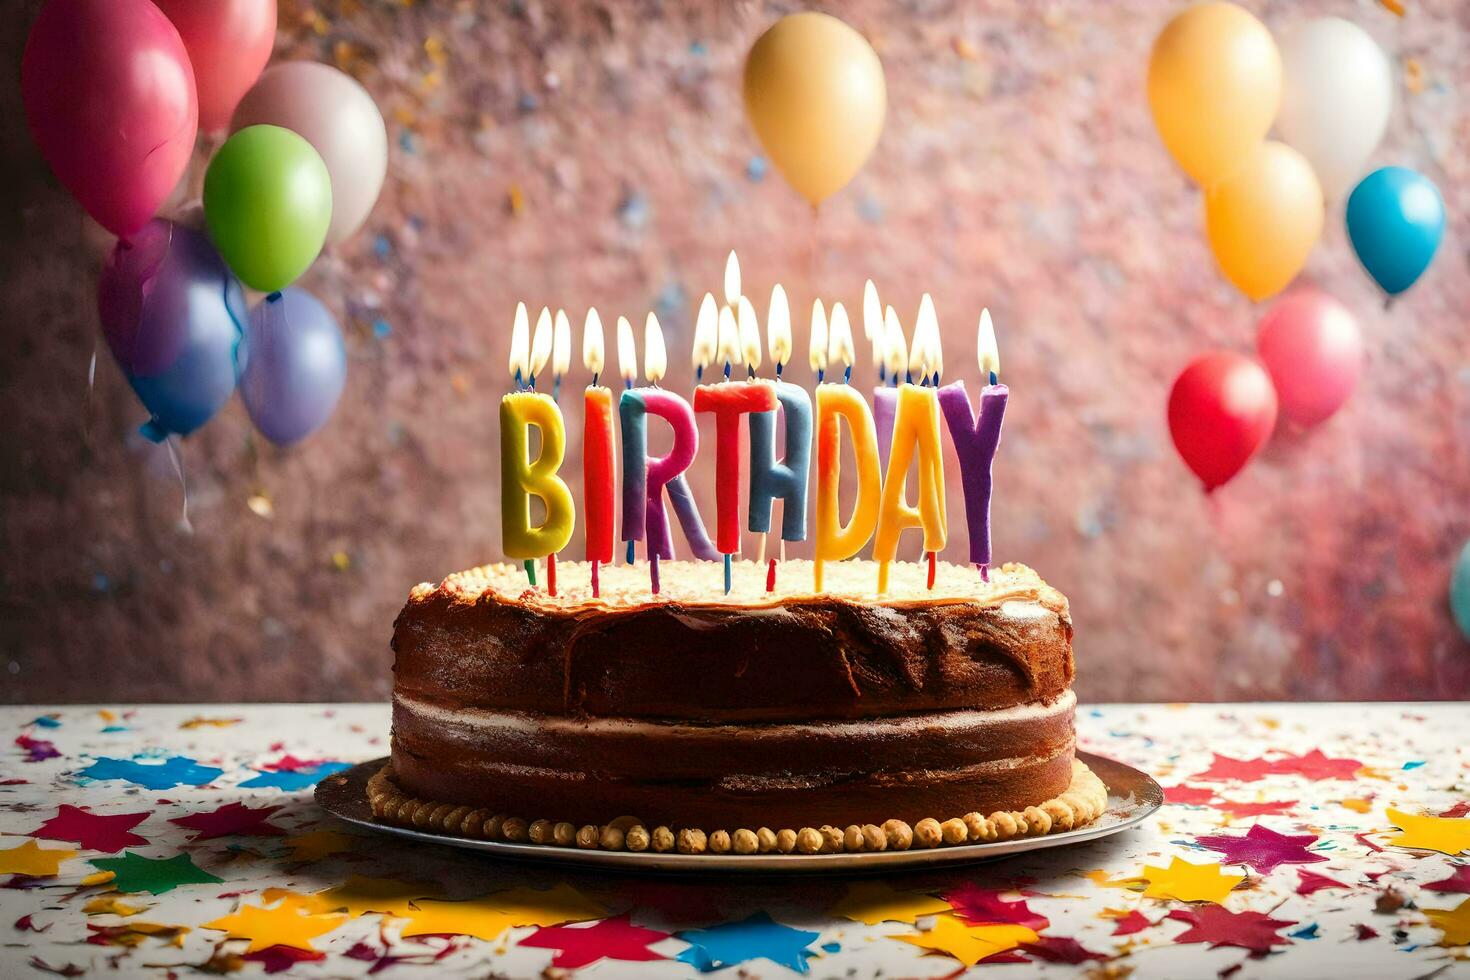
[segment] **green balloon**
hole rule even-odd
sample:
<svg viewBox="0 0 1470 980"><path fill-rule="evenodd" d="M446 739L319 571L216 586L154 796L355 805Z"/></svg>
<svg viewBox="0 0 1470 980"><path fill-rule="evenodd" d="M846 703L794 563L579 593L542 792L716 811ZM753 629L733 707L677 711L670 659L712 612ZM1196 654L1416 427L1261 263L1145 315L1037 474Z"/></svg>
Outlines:
<svg viewBox="0 0 1470 980"><path fill-rule="evenodd" d="M225 142L207 167L202 202L209 233L222 258L246 285L266 293L275 293L294 281L312 264L322 248L331 219L332 195L328 170L320 155L308 141L291 130L269 125L256 125L238 131Z"/></svg>

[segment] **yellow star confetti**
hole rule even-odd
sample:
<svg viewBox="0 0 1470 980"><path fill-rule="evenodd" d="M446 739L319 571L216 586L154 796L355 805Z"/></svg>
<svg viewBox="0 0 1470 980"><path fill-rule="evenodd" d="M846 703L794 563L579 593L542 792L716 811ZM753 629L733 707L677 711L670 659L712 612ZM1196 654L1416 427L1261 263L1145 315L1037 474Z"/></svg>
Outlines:
<svg viewBox="0 0 1470 980"><path fill-rule="evenodd" d="M916 935L899 935L890 937L926 949L945 953L969 967L990 956L1016 947L1022 943L1038 941L1038 934L1024 926L1004 924L969 927L953 915L941 915L936 918L934 927Z"/></svg>
<svg viewBox="0 0 1470 980"><path fill-rule="evenodd" d="M485 905L513 917L515 926L551 926L603 917L607 913L604 908L584 896L568 884L562 883L548 890L535 890L523 887L487 896L481 900Z"/></svg>
<svg viewBox="0 0 1470 980"><path fill-rule="evenodd" d="M1457 855L1470 848L1470 818L1448 818L1412 815L1390 808L1385 811L1390 821L1404 832L1386 842L1401 847L1432 850L1449 855Z"/></svg>
<svg viewBox="0 0 1470 980"><path fill-rule="evenodd" d="M400 932L403 937L444 934L466 935L492 942L516 923L517 916L488 905L486 898L468 901L421 900L404 915L408 920Z"/></svg>
<svg viewBox="0 0 1470 980"><path fill-rule="evenodd" d="M1083 876L1098 886L1106 888L1124 888L1139 891L1147 883L1147 879L1137 876L1127 876L1115 879L1111 878L1108 871L1101 869L1097 869L1083 874Z"/></svg>
<svg viewBox="0 0 1470 980"><path fill-rule="evenodd" d="M1470 944L1470 898L1466 898L1454 909L1424 909L1431 923L1443 933L1439 946L1456 946Z"/></svg>
<svg viewBox="0 0 1470 980"><path fill-rule="evenodd" d="M148 937L154 937L173 947L182 948L184 944L184 937L191 931L188 926L163 924L138 921L115 926L96 927L91 933L90 940L100 944L133 948L140 946Z"/></svg>
<svg viewBox="0 0 1470 980"><path fill-rule="evenodd" d="M87 902L83 908L84 913L88 915L114 914L123 917L134 915L145 910L146 906L135 905L131 904L115 893L96 897Z"/></svg>
<svg viewBox="0 0 1470 980"><path fill-rule="evenodd" d="M311 911L344 911L353 916L375 913L401 917L408 916L412 910L411 900L440 894L438 887L397 880L352 876L345 883L315 894L301 897Z"/></svg>
<svg viewBox="0 0 1470 980"><path fill-rule="evenodd" d="M290 859L294 862L309 862L319 860L330 855L351 850L358 838L338 831L318 830L287 839L284 843L290 852Z"/></svg>
<svg viewBox="0 0 1470 980"><path fill-rule="evenodd" d="M193 730L206 727L226 728L239 723L244 720L239 717L214 717L194 716L180 723L180 730Z"/></svg>
<svg viewBox="0 0 1470 980"><path fill-rule="evenodd" d="M1145 866L1142 876L1150 882L1143 896L1153 898L1171 898L1183 901L1204 901L1220 904L1233 888L1245 880L1245 875L1232 875L1224 873L1220 864L1194 864L1175 856L1168 868Z"/></svg>
<svg viewBox="0 0 1470 980"><path fill-rule="evenodd" d="M78 851L70 849L43 849L33 840L29 840L16 847L0 851L0 874L13 873L36 877L48 877L57 875L60 863L77 856Z"/></svg>
<svg viewBox="0 0 1470 980"><path fill-rule="evenodd" d="M225 931L231 939L249 939L250 943L247 952L255 952L278 944L314 952L311 940L334 930L350 917L342 914L312 914L305 911L296 903L284 902L269 908L245 905L232 914L204 924L204 928Z"/></svg>
<svg viewBox="0 0 1470 980"><path fill-rule="evenodd" d="M920 917L950 911L951 904L926 894L899 892L884 882L856 882L849 886L845 895L831 910L832 914L870 925L875 925L885 921L913 923Z"/></svg>
<svg viewBox="0 0 1470 980"><path fill-rule="evenodd" d="M1361 814L1367 814L1371 809L1371 800L1367 798L1345 798L1336 802L1345 808Z"/></svg>

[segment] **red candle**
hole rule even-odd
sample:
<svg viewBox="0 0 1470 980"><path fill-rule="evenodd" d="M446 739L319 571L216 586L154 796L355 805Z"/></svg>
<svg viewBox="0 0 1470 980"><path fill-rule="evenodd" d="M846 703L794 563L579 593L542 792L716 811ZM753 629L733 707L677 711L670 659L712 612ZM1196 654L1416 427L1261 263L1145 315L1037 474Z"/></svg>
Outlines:
<svg viewBox="0 0 1470 980"><path fill-rule="evenodd" d="M614 428L611 392L608 388L594 385L586 389L584 400L584 471L583 478L586 550L587 560L594 562L612 562L614 543Z"/></svg>
<svg viewBox="0 0 1470 980"><path fill-rule="evenodd" d="M742 481L740 426L741 416L748 413L774 411L778 405L775 388L765 381L729 382L697 387L694 394L694 408L696 412L710 412L716 416L716 479L717 527L716 544L720 553L729 555L740 551L741 527L739 512L739 494Z"/></svg>

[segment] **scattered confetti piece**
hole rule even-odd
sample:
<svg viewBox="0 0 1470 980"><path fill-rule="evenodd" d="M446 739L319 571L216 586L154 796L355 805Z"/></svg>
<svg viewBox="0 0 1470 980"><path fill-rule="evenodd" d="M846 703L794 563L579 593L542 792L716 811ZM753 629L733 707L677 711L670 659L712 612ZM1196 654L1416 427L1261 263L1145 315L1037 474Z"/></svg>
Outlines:
<svg viewBox="0 0 1470 980"><path fill-rule="evenodd" d="M108 894L95 897L87 902L83 907L84 913L88 915L98 915L107 914L125 917L137 914L145 910L147 906L135 905L128 902L120 896L115 894Z"/></svg>
<svg viewBox="0 0 1470 980"><path fill-rule="evenodd" d="M764 959L803 974L809 971L808 958L814 954L808 946L819 937L820 933L792 928L773 921L767 913L759 912L742 921L723 924L706 929L678 933L677 937L690 944L689 948L678 954L676 958L705 973L757 959Z"/></svg>
<svg viewBox="0 0 1470 980"><path fill-rule="evenodd" d="M1024 899L1008 900L1001 897L1005 892L982 888L968 882L959 889L945 894L945 900L953 906L955 916L970 925L990 925L999 924L1020 925L1039 933L1050 926L1047 918L1032 911Z"/></svg>
<svg viewBox="0 0 1470 980"><path fill-rule="evenodd" d="M1116 925L1111 935L1116 936L1133 935L1156 924L1136 909L1129 910L1107 909L1103 913L1103 917L1116 919Z"/></svg>
<svg viewBox="0 0 1470 980"><path fill-rule="evenodd" d="M251 808L236 800L212 810L193 813L183 817L171 818L170 823L196 831L188 840L198 841L233 835L260 836L283 836L286 832L278 826L267 822L267 818L282 808L278 806Z"/></svg>
<svg viewBox="0 0 1470 980"><path fill-rule="evenodd" d="M334 854L351 851L359 838L342 832L329 830L317 830L289 838L284 842L289 852L291 862L313 862Z"/></svg>
<svg viewBox="0 0 1470 980"><path fill-rule="evenodd" d="M1326 889L1347 889L1352 887L1329 877L1304 869L1298 869L1299 883L1295 892L1300 895L1311 895L1318 891Z"/></svg>
<svg viewBox="0 0 1470 980"><path fill-rule="evenodd" d="M1034 943L1040 938L1033 930L1017 925L1001 925L969 926L953 915L939 915L935 920L933 928L914 935L898 935L891 938L927 949L947 954L968 967L996 954L1005 952L1025 943Z"/></svg>
<svg viewBox="0 0 1470 980"><path fill-rule="evenodd" d="M61 863L76 856L80 852L70 849L43 849L33 840L28 840L18 846L0 851L0 874L18 874L33 877L52 877L57 874Z"/></svg>
<svg viewBox="0 0 1470 980"><path fill-rule="evenodd" d="M1176 944L1209 943L1211 947L1232 946L1250 950L1252 957L1266 956L1274 945L1289 945L1291 941L1278 935L1278 930L1298 923L1291 921L1274 919L1262 913L1253 911L1233 912L1217 905L1205 905L1187 909L1177 909L1170 912L1167 917L1189 923L1191 927L1173 940Z"/></svg>
<svg viewBox="0 0 1470 980"><path fill-rule="evenodd" d="M887 921L914 923L918 917L950 911L951 903L925 894L912 892L899 892L886 883L879 881L859 881L849 885L843 898L830 910L831 914L854 921L872 925Z"/></svg>
<svg viewBox="0 0 1470 980"><path fill-rule="evenodd" d="M1470 864L1454 865L1450 877L1437 881L1426 883L1423 887L1427 890L1439 893L1455 893L1470 894Z"/></svg>
<svg viewBox="0 0 1470 980"><path fill-rule="evenodd" d="M1142 876L1150 882L1143 896L1151 898L1170 898L1191 902L1201 901L1219 904L1232 889L1245 880L1244 876L1224 873L1220 864L1195 864L1174 856L1168 868L1145 866Z"/></svg>
<svg viewBox="0 0 1470 980"><path fill-rule="evenodd" d="M285 902L271 907L243 905L233 913L204 924L203 928L225 931L230 938L251 940L247 952L258 952L274 946L284 946L310 951L314 950L311 940L333 931L350 917L344 914L332 913L309 913L293 903Z"/></svg>
<svg viewBox="0 0 1470 980"><path fill-rule="evenodd" d="M311 768L287 769L272 771L259 771L256 776L240 784L242 788L273 788L291 792L310 788L323 778L334 773L350 768L350 764L345 762L327 761Z"/></svg>
<svg viewBox="0 0 1470 980"><path fill-rule="evenodd" d="M401 930L401 936L408 937L430 935L466 935L493 942L514 925L513 916L480 900L462 901L445 901L424 899L416 902L402 913L407 920Z"/></svg>
<svg viewBox="0 0 1470 980"><path fill-rule="evenodd" d="M1453 909L1423 909L1426 915L1433 926L1442 932L1440 946L1458 946L1470 944L1470 898L1467 898Z"/></svg>
<svg viewBox="0 0 1470 980"><path fill-rule="evenodd" d="M1117 878L1112 878L1109 872L1103 869L1097 869L1086 873L1082 875L1098 886L1106 888L1121 888L1133 890L1142 890L1147 884L1147 879L1139 876L1125 876Z"/></svg>
<svg viewBox="0 0 1470 980"><path fill-rule="evenodd" d="M320 961L326 959L326 953L299 949L289 946L274 946L253 952L248 952L241 957L244 961L262 964L265 974L282 973L301 963Z"/></svg>
<svg viewBox="0 0 1470 980"><path fill-rule="evenodd" d="M486 896L481 900L484 904L509 916L514 926L551 926L599 918L606 914L606 909L587 898L569 884L561 883L550 889L542 890L519 888Z"/></svg>
<svg viewBox="0 0 1470 980"><path fill-rule="evenodd" d="M28 763L35 763L61 757L62 753L50 741L38 739L22 734L15 739L15 744L20 747L25 756L24 761Z"/></svg>
<svg viewBox="0 0 1470 980"><path fill-rule="evenodd" d="M119 814L99 814L67 804L60 804L56 814L30 833L31 837L77 843L86 849L115 853L125 847L148 844L147 839L130 831L148 817L148 811Z"/></svg>
<svg viewBox="0 0 1470 980"><path fill-rule="evenodd" d="M1196 837L1196 842L1207 849L1222 853L1226 864L1245 864L1262 874L1268 874L1275 868L1283 864L1300 864L1319 863L1327 860L1326 856L1310 852L1307 847L1318 840L1317 835L1284 835L1256 823L1243 835L1212 835Z"/></svg>
<svg viewBox="0 0 1470 980"><path fill-rule="evenodd" d="M153 790L162 790L184 785L205 786L223 774L221 769L202 765L187 757L175 756L161 761L140 762L131 759L101 758L77 775L95 781L122 780Z"/></svg>
<svg viewBox="0 0 1470 980"><path fill-rule="evenodd" d="M1076 965L1092 960L1105 961L1109 959L1108 955L1087 949L1074 938L1058 936L1040 936L1034 941L1021 944L1020 948L1035 958L1049 962Z"/></svg>
<svg viewBox="0 0 1470 980"><path fill-rule="evenodd" d="M1164 797L1166 803L1186 805L1207 805L1215 796L1215 792L1211 789L1181 785L1164 788Z"/></svg>
<svg viewBox="0 0 1470 980"><path fill-rule="evenodd" d="M239 724L243 719L239 717L216 717L194 716L180 723L179 727L183 730L191 730L208 727L224 728Z"/></svg>
<svg viewBox="0 0 1470 980"><path fill-rule="evenodd" d="M1454 856L1470 848L1470 818L1448 818L1429 816L1415 816L1390 808L1386 812L1390 821L1403 832L1397 836L1389 839L1387 843L1400 847L1432 850Z"/></svg>
<svg viewBox="0 0 1470 980"><path fill-rule="evenodd" d="M101 870L113 874L113 886L120 892L148 892L155 895L162 894L182 885L193 884L218 883L221 879L198 868L189 855L182 853L166 859L150 859L127 850L121 857L93 859L91 863Z"/></svg>
<svg viewBox="0 0 1470 980"><path fill-rule="evenodd" d="M88 944L134 948L141 945L146 939L153 938L175 948L182 948L185 936L191 931L189 927L180 925L169 925L140 921L116 925L85 924L89 933L87 940Z"/></svg>
<svg viewBox="0 0 1470 980"><path fill-rule="evenodd" d="M639 962L666 959L664 955L648 948L653 944L669 938L673 934L631 925L627 913L603 920L591 926L556 926L542 927L521 941L518 945L558 950L550 966L566 969L578 969L603 959Z"/></svg>
<svg viewBox="0 0 1470 980"><path fill-rule="evenodd" d="M441 890L435 886L385 878L374 878L354 875L341 885L304 897L315 911L344 911L353 916L374 913L402 917L411 913L413 899L440 896Z"/></svg>

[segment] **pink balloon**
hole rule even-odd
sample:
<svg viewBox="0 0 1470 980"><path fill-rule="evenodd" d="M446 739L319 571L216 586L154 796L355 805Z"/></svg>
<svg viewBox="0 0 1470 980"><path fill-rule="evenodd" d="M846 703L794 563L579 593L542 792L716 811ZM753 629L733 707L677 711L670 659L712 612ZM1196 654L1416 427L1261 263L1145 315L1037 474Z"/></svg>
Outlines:
<svg viewBox="0 0 1470 980"><path fill-rule="evenodd" d="M1361 375L1364 356L1362 338L1353 314L1335 299L1315 289L1299 289L1277 302L1262 320L1258 330L1258 352L1272 378L1284 415L1304 428L1317 425L1335 413L1351 395Z"/></svg>
<svg viewBox="0 0 1470 980"><path fill-rule="evenodd" d="M146 225L176 186L193 151L198 113L194 77L188 54L174 25L148 0L50 0L33 23L22 60L22 94L29 125L42 153L60 181L100 224L124 239Z"/></svg>
<svg viewBox="0 0 1470 980"><path fill-rule="evenodd" d="M1267 440L1277 418L1277 398L1269 376L1255 361L1231 351L1213 351L1196 358L1177 378L1168 397L1168 424L1178 453L1210 492L1232 479Z"/></svg>
<svg viewBox="0 0 1470 980"><path fill-rule="evenodd" d="M225 130L240 100L261 74L272 52L277 22L277 0L153 0L176 26L194 67L199 109L199 127L207 132Z"/></svg>

